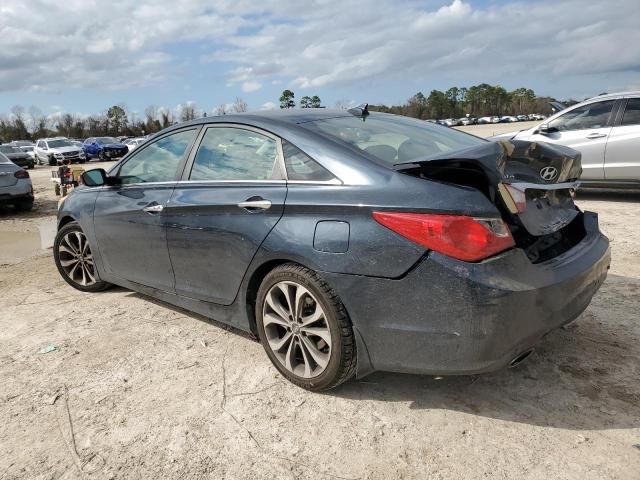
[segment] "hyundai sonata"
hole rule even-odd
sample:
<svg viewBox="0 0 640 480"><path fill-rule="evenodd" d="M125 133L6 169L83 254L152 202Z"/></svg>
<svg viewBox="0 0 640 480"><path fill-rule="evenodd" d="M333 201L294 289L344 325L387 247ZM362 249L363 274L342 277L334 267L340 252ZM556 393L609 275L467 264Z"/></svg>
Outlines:
<svg viewBox="0 0 640 480"><path fill-rule="evenodd" d="M60 206L54 256L60 274L72 287L92 293L116 284L246 330L259 339L272 363L290 381L309 390L323 390L376 370L444 375L488 372L520 362L547 332L573 320L585 309L606 276L610 260L608 239L600 233L596 213L582 212L572 202L581 172L580 154L565 147L519 141L491 142L428 122L369 111L366 106L348 111L309 109L197 119L162 131L107 171L97 168L82 175L83 186L75 189Z"/></svg>

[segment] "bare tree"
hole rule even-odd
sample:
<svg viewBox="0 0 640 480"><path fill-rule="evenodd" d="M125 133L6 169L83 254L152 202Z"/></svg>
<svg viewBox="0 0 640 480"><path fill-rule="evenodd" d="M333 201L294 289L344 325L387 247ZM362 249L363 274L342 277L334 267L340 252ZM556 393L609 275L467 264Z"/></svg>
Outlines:
<svg viewBox="0 0 640 480"><path fill-rule="evenodd" d="M233 111L237 113L242 113L247 111L248 107L247 103L241 98L237 96L233 105Z"/></svg>
<svg viewBox="0 0 640 480"><path fill-rule="evenodd" d="M335 108L339 110L347 110L349 107L351 102L349 100L345 99L338 99L335 104Z"/></svg>
<svg viewBox="0 0 640 480"><path fill-rule="evenodd" d="M196 118L196 112L197 108L194 102L187 102L180 105L180 121L184 122L192 120Z"/></svg>
<svg viewBox="0 0 640 480"><path fill-rule="evenodd" d="M217 106L215 110L215 115L221 116L222 115L226 115L227 113L227 105L223 104L221 104Z"/></svg>

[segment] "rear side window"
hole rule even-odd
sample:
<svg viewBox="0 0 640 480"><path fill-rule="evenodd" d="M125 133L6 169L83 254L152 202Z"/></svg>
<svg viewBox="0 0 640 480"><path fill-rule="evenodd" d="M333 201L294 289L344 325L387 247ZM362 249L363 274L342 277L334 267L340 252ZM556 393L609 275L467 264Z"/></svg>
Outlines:
<svg viewBox="0 0 640 480"><path fill-rule="evenodd" d="M549 123L549 126L554 128L558 131L568 131L590 129L601 128L606 127L611 111L616 100L609 100L600 102L593 103L576 108L562 115Z"/></svg>
<svg viewBox="0 0 640 480"><path fill-rule="evenodd" d="M198 149L190 176L190 180L199 181L260 180L268 180L277 178L276 167L276 158L277 154L276 143L274 139L250 130L230 127L214 127L207 130Z"/></svg>
<svg viewBox="0 0 640 480"><path fill-rule="evenodd" d="M632 125L640 125L640 98L630 98L627 103L623 117L621 125L625 126Z"/></svg>
<svg viewBox="0 0 640 480"><path fill-rule="evenodd" d="M289 180L306 181L329 181L334 179L334 176L315 161L295 146L284 140L282 142L286 171L287 169L287 176Z"/></svg>
<svg viewBox="0 0 640 480"><path fill-rule="evenodd" d="M118 175L124 184L156 182L162 182L175 180L178 167L189 146L192 142L196 133L195 129L181 131L158 139L141 150L137 150L122 166Z"/></svg>

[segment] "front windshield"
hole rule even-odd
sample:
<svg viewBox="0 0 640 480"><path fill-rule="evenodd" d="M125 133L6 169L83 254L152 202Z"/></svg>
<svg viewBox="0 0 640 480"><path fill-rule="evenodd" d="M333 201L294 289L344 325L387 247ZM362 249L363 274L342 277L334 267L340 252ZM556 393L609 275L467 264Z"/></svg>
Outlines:
<svg viewBox="0 0 640 480"><path fill-rule="evenodd" d="M410 162L422 158L454 150L467 148L484 143L485 140L456 130L435 125L429 122L398 116L373 113L363 119L357 116L340 117L303 123L301 125L338 141L349 145L380 161L389 166L400 163Z"/></svg>
<svg viewBox="0 0 640 480"><path fill-rule="evenodd" d="M59 139L61 140L52 140L48 142L49 149L50 148L56 148L69 147L73 145L69 142L70 141L63 139Z"/></svg>
<svg viewBox="0 0 640 480"><path fill-rule="evenodd" d="M16 147L12 146L0 146L0 152L7 154L20 153L22 153L21 150Z"/></svg>
<svg viewBox="0 0 640 480"><path fill-rule="evenodd" d="M101 145L110 144L114 144L119 143L118 140L112 137L98 137L97 139L96 137L96 142Z"/></svg>

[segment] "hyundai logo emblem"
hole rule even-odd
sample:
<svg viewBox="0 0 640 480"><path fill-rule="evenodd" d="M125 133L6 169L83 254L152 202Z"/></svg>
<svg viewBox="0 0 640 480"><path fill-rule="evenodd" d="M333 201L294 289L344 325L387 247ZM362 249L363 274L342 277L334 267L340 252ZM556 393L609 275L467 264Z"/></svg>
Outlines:
<svg viewBox="0 0 640 480"><path fill-rule="evenodd" d="M540 177L544 180L548 182L550 182L554 180L558 175L558 171L555 167L549 166L542 168L539 173Z"/></svg>

